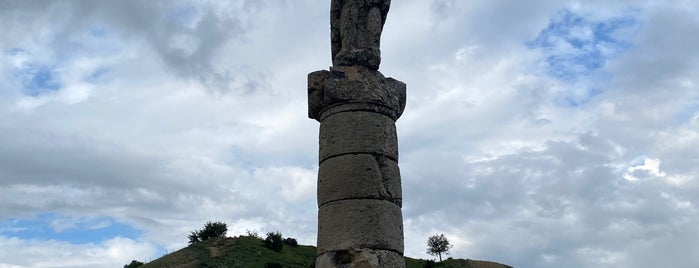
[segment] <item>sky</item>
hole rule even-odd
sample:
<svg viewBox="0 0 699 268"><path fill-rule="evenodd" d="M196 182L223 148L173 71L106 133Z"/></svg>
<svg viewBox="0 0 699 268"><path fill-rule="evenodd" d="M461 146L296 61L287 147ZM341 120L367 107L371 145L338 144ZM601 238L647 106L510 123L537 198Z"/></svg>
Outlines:
<svg viewBox="0 0 699 268"><path fill-rule="evenodd" d="M227 222L230 236L277 231L304 244L315 244L317 227L316 183L318 164L318 122L307 118L307 73L330 67L329 1L308 0L154 1L37 1L0 0L0 221L0 268L39 267L121 267L132 260L149 261L187 245L187 235L208 221ZM417 258L436 258L425 253L429 235L444 233L452 244L451 257L496 261L517 267L699 267L699 258L699 60L699 2L691 0L582 1L544 0L518 1L492 0L394 0L382 36L382 73L407 83L407 108L397 123L402 178L405 255Z"/></svg>

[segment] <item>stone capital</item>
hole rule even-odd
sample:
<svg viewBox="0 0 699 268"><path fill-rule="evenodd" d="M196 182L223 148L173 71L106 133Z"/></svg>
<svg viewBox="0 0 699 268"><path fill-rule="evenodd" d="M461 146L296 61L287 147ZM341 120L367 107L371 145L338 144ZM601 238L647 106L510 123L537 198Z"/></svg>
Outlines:
<svg viewBox="0 0 699 268"><path fill-rule="evenodd" d="M308 117L320 121L329 114L346 111L370 111L384 114L396 121L401 115L406 105L406 84L393 78L386 78L380 72L361 66L341 66L337 67L330 67L330 71L324 70L313 72L308 75L308 102L309 106Z"/></svg>

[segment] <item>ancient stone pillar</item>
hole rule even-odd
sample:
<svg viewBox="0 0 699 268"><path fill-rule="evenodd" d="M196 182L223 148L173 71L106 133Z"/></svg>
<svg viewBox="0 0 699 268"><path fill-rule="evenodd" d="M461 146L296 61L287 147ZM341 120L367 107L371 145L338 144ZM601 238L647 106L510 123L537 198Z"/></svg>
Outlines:
<svg viewBox="0 0 699 268"><path fill-rule="evenodd" d="M331 19L333 67L328 70L317 71L309 74L308 79L309 117L320 121L318 192L318 231L316 267L404 267L401 182L398 164L398 152L395 122L403 112L406 100L406 85L398 80L384 77L378 70L380 59L379 40L391 0L331 0Z"/></svg>

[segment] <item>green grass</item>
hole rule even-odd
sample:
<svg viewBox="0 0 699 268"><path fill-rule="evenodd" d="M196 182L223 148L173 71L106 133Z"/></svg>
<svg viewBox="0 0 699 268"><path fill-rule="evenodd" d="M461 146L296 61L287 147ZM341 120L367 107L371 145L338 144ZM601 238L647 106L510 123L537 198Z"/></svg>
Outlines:
<svg viewBox="0 0 699 268"><path fill-rule="evenodd" d="M482 261L466 259L457 259L449 258L441 262L437 262L433 267L438 268L513 268L510 266L504 265L499 263L487 261ZM426 260L420 259L413 259L406 256L406 268L423 268Z"/></svg>
<svg viewBox="0 0 699 268"><path fill-rule="evenodd" d="M301 245L294 247L285 244L281 252L277 252L266 248L262 239L247 236L211 239L194 244L169 254L145 264L139 268L197 268L206 267L210 268L237 267L265 267L265 263L278 263L287 268L309 268L315 262L316 248L312 246L305 246ZM433 267L454 268L506 268L507 266L491 262L457 259L447 259ZM406 268L423 268L426 260L406 257Z"/></svg>
<svg viewBox="0 0 699 268"><path fill-rule="evenodd" d="M212 239L197 243L167 255L141 266L141 268L161 268L166 267L170 268L209 267L213 268L222 267L264 267L265 263L272 262L280 263L283 267L296 268L309 268L315 259L316 251L315 247L299 245L296 248L285 244L281 252L273 251L264 247L262 239L244 236L243 237Z"/></svg>

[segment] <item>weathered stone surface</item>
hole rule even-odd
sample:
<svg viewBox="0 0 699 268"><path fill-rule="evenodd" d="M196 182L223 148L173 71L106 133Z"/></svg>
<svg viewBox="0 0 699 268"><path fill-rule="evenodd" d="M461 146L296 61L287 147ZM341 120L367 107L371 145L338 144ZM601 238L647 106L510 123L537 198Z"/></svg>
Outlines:
<svg viewBox="0 0 699 268"><path fill-rule="evenodd" d="M363 248L391 250L403 254L403 232L401 208L395 204L387 201L370 199L352 199L332 202L321 206L319 210L318 241L318 255L330 251L338 251Z"/></svg>
<svg viewBox="0 0 699 268"><path fill-rule="evenodd" d="M380 72L371 70L360 66L350 66L346 67L331 67L324 85L326 90L324 98L327 103L339 103L349 101L374 102L382 104L401 111L404 109L405 101L405 91L406 85L400 81L390 78L385 78Z"/></svg>
<svg viewBox="0 0 699 268"><path fill-rule="evenodd" d="M374 70L378 70L381 61L380 50L380 39L383 28L390 5L391 0L331 0L331 40L333 63L334 66L349 66L360 65Z"/></svg>
<svg viewBox="0 0 699 268"><path fill-rule="evenodd" d="M328 252L317 257L315 267L320 268L384 268L405 267L405 261L403 256L395 252L383 250L362 249L364 250L351 250Z"/></svg>
<svg viewBox="0 0 699 268"><path fill-rule="evenodd" d="M322 163L319 168L318 183L318 189L317 193L319 206L335 201L349 199L376 199L390 201L401 207L402 197L400 175L398 164L394 161L383 156L366 154L354 154L350 155L344 155L330 158Z"/></svg>
<svg viewBox="0 0 699 268"><path fill-rule="evenodd" d="M325 70L322 70L314 72L308 74L308 114L309 118L317 119L317 115L327 106L324 100L324 86L326 78L328 77L329 71Z"/></svg>
<svg viewBox="0 0 699 268"><path fill-rule="evenodd" d="M385 188L389 196L393 198L391 201L400 207L402 207L402 195L401 178L400 171L397 160L389 159L388 157L377 155L374 156L381 171L382 177L382 184Z"/></svg>
<svg viewBox="0 0 699 268"><path fill-rule="evenodd" d="M398 157L397 137L394 121L389 117L379 114L371 112L356 111L354 112L345 112L334 114L324 119L321 123L320 129L319 150L319 158L321 163L331 157L347 154L354 154L363 153L384 155L392 159L397 161Z"/></svg>
<svg viewBox="0 0 699 268"><path fill-rule="evenodd" d="M329 71L318 71L309 74L308 79L309 113L309 117L321 121L321 117L326 116L329 109L347 104L361 105L355 108L383 113L395 120L401 116L406 104L406 84L392 78L385 78L380 72L371 70L361 66L352 66L350 67L331 67Z"/></svg>
<svg viewBox="0 0 699 268"><path fill-rule="evenodd" d="M403 249L402 198L395 122L403 113L406 102L406 85L398 80L384 77L378 70L381 61L380 42L381 34L390 6L391 0L331 0L331 35L333 67L328 71L319 71L308 74L308 116L320 122L318 197L319 210L318 219L318 255L315 267L404 267Z"/></svg>

